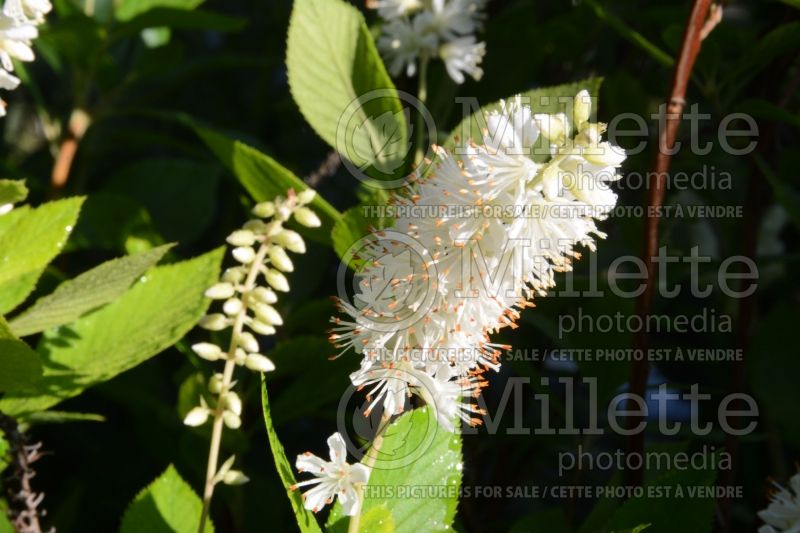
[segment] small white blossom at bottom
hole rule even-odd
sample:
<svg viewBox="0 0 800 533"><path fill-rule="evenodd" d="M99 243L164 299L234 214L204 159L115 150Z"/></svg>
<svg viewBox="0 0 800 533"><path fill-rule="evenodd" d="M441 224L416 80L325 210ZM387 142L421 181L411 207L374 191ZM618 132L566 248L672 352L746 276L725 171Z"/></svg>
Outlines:
<svg viewBox="0 0 800 533"><path fill-rule="evenodd" d="M793 476L790 480L790 484L791 490L776 484L779 491L772 495L771 501L768 507L764 510L759 512L758 516L767 524L758 529L758 533L775 533L779 532L790 533L800 533L800 473Z"/></svg>
<svg viewBox="0 0 800 533"><path fill-rule="evenodd" d="M345 515L352 516L358 511L358 494L356 490L356 485L368 483L369 475L369 470L366 466L359 464L349 464L346 460L346 445L341 435L337 432L327 439L330 452L330 463L308 452L297 457L296 466L299 473L307 472L313 474L315 478L300 482L292 486L291 491L303 486L316 485L303 494L304 507L314 512L319 511L324 505L332 503L334 496L338 497Z"/></svg>
<svg viewBox="0 0 800 533"><path fill-rule="evenodd" d="M485 43L481 42L477 42L474 36L458 37L444 44L439 48L439 54L444 63L449 76L459 85L465 81L464 73L470 75L473 79L478 80L482 77L483 71L479 66L485 54Z"/></svg>

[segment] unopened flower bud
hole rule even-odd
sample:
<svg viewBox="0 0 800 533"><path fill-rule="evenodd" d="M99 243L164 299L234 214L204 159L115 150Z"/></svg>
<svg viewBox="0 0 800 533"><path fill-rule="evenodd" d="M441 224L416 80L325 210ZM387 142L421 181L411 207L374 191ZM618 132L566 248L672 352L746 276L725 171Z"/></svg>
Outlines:
<svg viewBox="0 0 800 533"><path fill-rule="evenodd" d="M241 267L233 267L225 270L221 278L222 281L234 284L237 284L244 280L246 274L245 270Z"/></svg>
<svg viewBox="0 0 800 533"><path fill-rule="evenodd" d="M240 471L234 470L230 470L224 474L222 478L222 482L227 485L240 485L248 482L249 478Z"/></svg>
<svg viewBox="0 0 800 533"><path fill-rule="evenodd" d="M230 411L225 411L222 416L225 426L231 429L238 429L241 425L241 420L240 416Z"/></svg>
<svg viewBox="0 0 800 533"><path fill-rule="evenodd" d="M297 194L297 201L299 205L305 205L313 201L316 196L316 190L308 188L302 191Z"/></svg>
<svg viewBox="0 0 800 533"><path fill-rule="evenodd" d="M294 212L294 217L296 221L304 226L311 228L321 227L321 222L318 216L312 210L305 207L298 207Z"/></svg>
<svg viewBox="0 0 800 533"><path fill-rule="evenodd" d="M253 319L249 322L249 326L257 333L264 336L273 335L277 332L274 327L261 321L257 319Z"/></svg>
<svg viewBox="0 0 800 533"><path fill-rule="evenodd" d="M223 389L223 382L224 376L220 373L216 373L209 378L208 387L209 391L213 394L220 394Z"/></svg>
<svg viewBox="0 0 800 533"><path fill-rule="evenodd" d="M214 344L210 343L203 342L192 345L192 350L200 357L207 360L212 361L216 361L222 356L222 352L221 348Z"/></svg>
<svg viewBox="0 0 800 533"><path fill-rule="evenodd" d="M245 247L238 247L233 249L232 252L233 257L239 262L243 264L250 264L254 259L256 254L254 248L247 246Z"/></svg>
<svg viewBox="0 0 800 533"><path fill-rule="evenodd" d="M227 242L233 246L241 247L242 246L252 246L255 241L255 235L252 230L244 229L236 230L227 237Z"/></svg>
<svg viewBox="0 0 800 533"><path fill-rule="evenodd" d="M257 219L252 219L243 224L243 229L254 232L254 234L263 235L267 232L268 224L265 224L263 220Z"/></svg>
<svg viewBox="0 0 800 533"><path fill-rule="evenodd" d="M275 366L271 360L262 354L252 353L247 356L245 363L245 366L250 369L259 372L267 372L275 370Z"/></svg>
<svg viewBox="0 0 800 533"><path fill-rule="evenodd" d="M576 96L574 100L573 116L576 128L580 130L582 125L588 121L591 113L591 98L587 90L581 90Z"/></svg>
<svg viewBox="0 0 800 533"><path fill-rule="evenodd" d="M254 289L251 294L254 300L264 303L269 304L273 304L277 302L277 295L271 289L264 287L259 286Z"/></svg>
<svg viewBox="0 0 800 533"><path fill-rule="evenodd" d="M256 339L251 333L247 332L242 332L239 337L239 344L245 351L250 352L257 352L259 349L259 345Z"/></svg>
<svg viewBox="0 0 800 533"><path fill-rule="evenodd" d="M561 113L555 115L541 114L535 114L534 119L542 135L552 143L557 144L563 144L567 135L568 127L568 122L565 114Z"/></svg>
<svg viewBox="0 0 800 533"><path fill-rule="evenodd" d="M235 289L231 283L223 282L214 285L205 291L204 295L209 298L214 299L224 299L232 297L235 293Z"/></svg>
<svg viewBox="0 0 800 533"><path fill-rule="evenodd" d="M205 329L212 331L219 331L225 329L229 324L228 320L224 315L219 313L211 314L202 317L198 323L199 326Z"/></svg>
<svg viewBox="0 0 800 533"><path fill-rule="evenodd" d="M234 360L235 364L239 365L243 365L246 359L246 353L243 349L239 348L237 348L234 352Z"/></svg>
<svg viewBox="0 0 800 533"><path fill-rule="evenodd" d="M271 287L278 291L283 292L288 292L290 288L288 282L287 278L280 272L274 269L267 269L264 275L267 282Z"/></svg>
<svg viewBox="0 0 800 533"><path fill-rule="evenodd" d="M230 316L237 315L242 309L243 305L241 300L237 298L232 298L223 303L223 311L226 315Z"/></svg>
<svg viewBox="0 0 800 533"><path fill-rule="evenodd" d="M258 217L263 218L267 218L272 217L275 213L275 204L269 200L265 202L261 202L255 205L252 210L252 214Z"/></svg>
<svg viewBox="0 0 800 533"><path fill-rule="evenodd" d="M274 239L276 243L295 253L305 253L306 250L305 243L301 236L295 231L287 229L284 229L275 236Z"/></svg>
<svg viewBox="0 0 800 533"><path fill-rule="evenodd" d="M242 403L240 398L235 392L229 391L224 394L222 398L223 405L226 410L234 413L240 416L242 412Z"/></svg>
<svg viewBox="0 0 800 533"><path fill-rule="evenodd" d="M292 272L294 269L293 263L284 249L279 246L270 246L269 253L270 262L278 269L285 272Z"/></svg>
<svg viewBox="0 0 800 533"><path fill-rule="evenodd" d="M279 326L283 324L283 321L281 316L276 309L268 304L260 303L256 303L253 308L257 318L264 323L274 326Z"/></svg>
<svg viewBox="0 0 800 533"><path fill-rule="evenodd" d="M209 409L205 407L195 407L188 412L183 421L184 424L188 426L195 427L199 426L205 423L209 416Z"/></svg>

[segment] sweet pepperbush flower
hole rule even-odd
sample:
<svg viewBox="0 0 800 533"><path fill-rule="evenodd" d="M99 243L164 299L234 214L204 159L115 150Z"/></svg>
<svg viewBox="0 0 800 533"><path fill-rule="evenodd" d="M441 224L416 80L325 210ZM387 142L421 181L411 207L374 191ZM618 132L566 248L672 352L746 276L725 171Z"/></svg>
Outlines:
<svg viewBox="0 0 800 533"><path fill-rule="evenodd" d="M790 488L788 489L780 485L776 484L777 491L772 495L770 503L767 508L757 514L766 524L758 529L759 533L776 533L781 532L800 533L800 473L796 473L789 481Z"/></svg>
<svg viewBox="0 0 800 533"><path fill-rule="evenodd" d="M341 435L337 432L332 435L328 439L330 461L326 461L308 452L297 456L296 467L299 473L311 473L316 477L290 486L291 490L295 490L300 487L315 485L303 494L304 508L317 513L324 505L332 503L334 497L338 497L345 515L352 516L358 511L359 503L357 488L359 484L366 484L369 478L370 472L366 466L361 464L350 464L346 462L347 452L345 442Z"/></svg>
<svg viewBox="0 0 800 533"><path fill-rule="evenodd" d="M48 0L6 0L0 13L0 89L13 90L19 86L21 80L12 74L14 70L13 60L28 62L33 61L35 57L32 47L32 41L38 37L38 26L44 22L44 16L52 10L52 6ZM5 116L6 112L6 103L0 98L0 117Z"/></svg>
<svg viewBox="0 0 800 533"><path fill-rule="evenodd" d="M359 255L366 261L356 277L357 290L352 302L338 301L342 317L334 317L330 339L343 352L352 349L363 358L359 369L350 376L353 384L367 391L368 411L380 404L391 416L402 413L406 397L416 395L432 405L442 426L453 432L455 419L474 426L483 412L472 403L487 384L484 373L499 369L501 353L511 347L492 342L491 335L504 327L515 328L522 309L532 306L533 296L543 296L555 283L555 273L571 270L579 244L594 250L595 240L605 237L595 223L606 218L618 199L610 187L625 156L622 150L601 140L605 125L589 122L591 103L588 92L582 90L574 99L570 114L538 114L518 96L506 102L486 117L487 130L481 144L467 142L460 154L436 147L437 167L392 199L399 214L392 229L374 233L376 238ZM403 241L392 234L414 238L422 251L415 264L403 250ZM418 206L448 207L441 216L404 216ZM467 279L463 266L482 263L490 275L480 270ZM539 151L543 157L531 157Z"/></svg>
<svg viewBox="0 0 800 533"><path fill-rule="evenodd" d="M466 74L477 80L482 77L483 71L479 66L485 53L485 43L477 41L474 33L482 28L484 0L369 0L367 6L377 10L379 15L385 21L377 45L387 61L389 71L394 77L404 71L409 78L417 74L417 60L425 61L435 58L442 59L451 78L457 83L464 83Z"/></svg>

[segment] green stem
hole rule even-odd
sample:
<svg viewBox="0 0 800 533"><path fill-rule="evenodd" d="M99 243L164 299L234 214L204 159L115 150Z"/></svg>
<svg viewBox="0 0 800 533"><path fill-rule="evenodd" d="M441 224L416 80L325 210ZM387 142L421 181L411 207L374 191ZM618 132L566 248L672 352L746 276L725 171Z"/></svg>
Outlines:
<svg viewBox="0 0 800 533"><path fill-rule="evenodd" d="M416 117L415 123L416 137L416 143L415 166L418 166L422 161L426 152L424 145L425 139L425 131L426 127L424 114L419 112ZM419 82L417 98L420 104L423 110L427 100L427 73L429 58L423 55L420 59ZM433 142L435 139L429 139L428 142Z"/></svg>
<svg viewBox="0 0 800 533"><path fill-rule="evenodd" d="M381 423L374 439L372 445L367 453L363 463L371 472L374 466L384 438L385 431L389 424L391 417L385 410L381 419ZM359 508L357 513L350 519L348 527L348 533L358 533L364 500L363 488L363 484L356 487L357 496Z"/></svg>

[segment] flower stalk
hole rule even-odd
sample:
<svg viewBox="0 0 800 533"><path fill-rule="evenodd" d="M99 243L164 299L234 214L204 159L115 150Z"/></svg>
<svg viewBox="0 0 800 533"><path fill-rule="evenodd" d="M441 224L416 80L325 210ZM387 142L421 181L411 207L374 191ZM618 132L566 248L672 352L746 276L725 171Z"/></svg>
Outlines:
<svg viewBox="0 0 800 533"><path fill-rule="evenodd" d="M235 459L233 455L218 468L223 428L238 429L241 425L242 401L235 391L234 373L237 366L243 366L253 371L264 373L275 369L274 364L260 352L258 336L274 335L275 327L283 324L282 317L273 306L278 300L276 292L289 292L290 286L284 273L293 272L294 266L287 252L305 253L305 244L301 235L283 226L291 219L306 227L318 227L321 223L317 215L306 206L313 200L315 193L309 189L297 194L290 190L285 198L279 197L274 200L257 204L251 212L257 217L229 235L226 241L232 246L231 255L238 265L227 269L219 282L206 290L205 296L214 300L223 300L222 313L214 313L204 316L199 323L201 327L213 331L232 330L226 351L214 343L204 342L194 344L191 349L201 358L211 361L224 360L223 372L212 375L208 383L208 390L214 398L214 404L211 408L201 396L199 405L188 412L184 420L185 425L200 426L213 419L199 529L201 533L205 531L215 487L220 482L231 485L243 484L249 480L241 471L232 469Z"/></svg>

